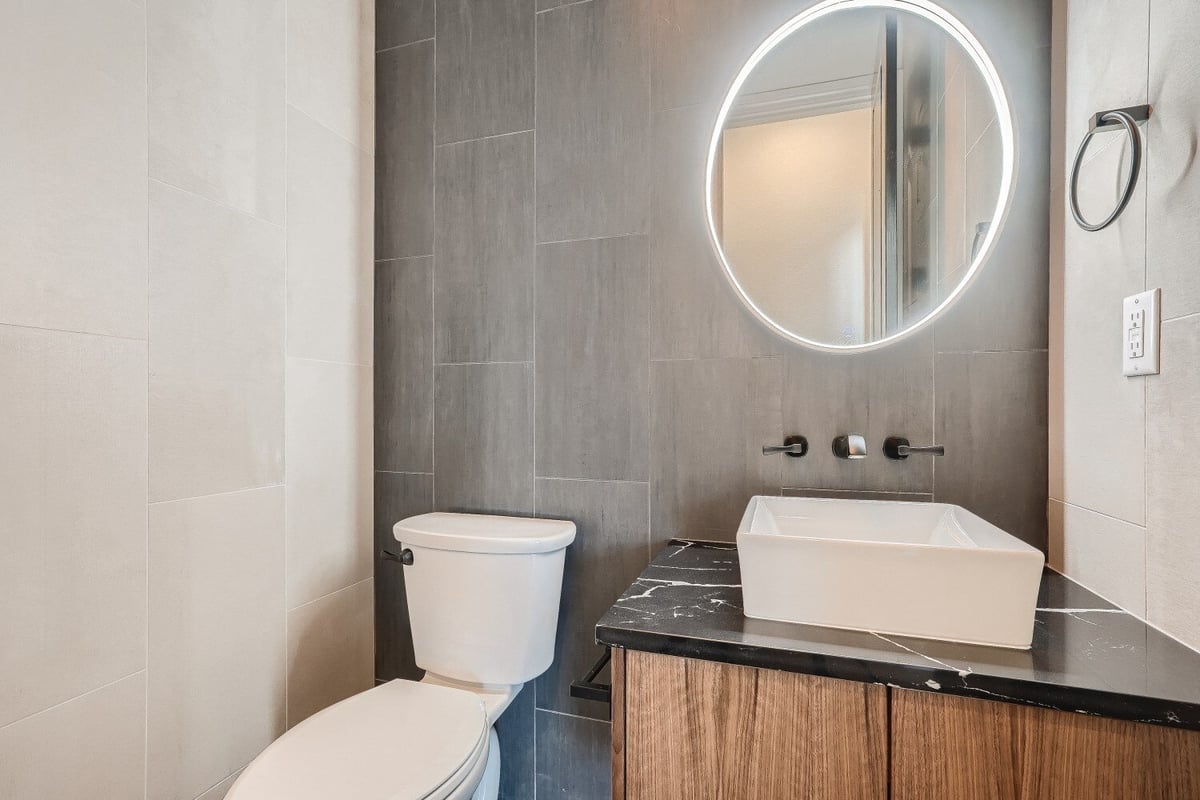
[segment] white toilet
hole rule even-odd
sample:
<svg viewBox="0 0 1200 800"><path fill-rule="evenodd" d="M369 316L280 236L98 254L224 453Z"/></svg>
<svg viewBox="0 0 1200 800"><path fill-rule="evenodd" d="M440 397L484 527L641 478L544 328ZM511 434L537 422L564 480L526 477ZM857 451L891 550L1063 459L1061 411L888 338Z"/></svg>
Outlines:
<svg viewBox="0 0 1200 800"><path fill-rule="evenodd" d="M552 662L566 546L575 539L575 525L570 521L432 512L397 522L393 533L403 548L404 573L416 661L427 673L420 682L396 679L332 705L283 734L250 764L226 796L232 800L495 800L498 792L500 757L494 723L526 682L544 672Z"/></svg>

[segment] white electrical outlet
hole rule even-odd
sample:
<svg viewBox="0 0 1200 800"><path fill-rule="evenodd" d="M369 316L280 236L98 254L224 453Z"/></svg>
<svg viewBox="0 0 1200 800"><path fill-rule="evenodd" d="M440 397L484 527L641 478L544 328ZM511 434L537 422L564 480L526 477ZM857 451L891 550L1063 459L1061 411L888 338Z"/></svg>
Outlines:
<svg viewBox="0 0 1200 800"><path fill-rule="evenodd" d="M1123 372L1124 376L1136 376L1158 374L1160 370L1159 363L1159 307L1160 291L1158 288L1126 297L1123 302L1123 318L1122 355Z"/></svg>

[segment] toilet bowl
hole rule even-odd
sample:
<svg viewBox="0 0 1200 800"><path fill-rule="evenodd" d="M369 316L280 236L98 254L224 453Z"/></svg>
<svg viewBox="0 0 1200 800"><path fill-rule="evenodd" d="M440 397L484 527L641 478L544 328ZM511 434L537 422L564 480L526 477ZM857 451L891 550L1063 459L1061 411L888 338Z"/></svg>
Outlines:
<svg viewBox="0 0 1200 800"><path fill-rule="evenodd" d="M329 800L333 798L376 798L383 800L458 800L472 797L483 776L492 747L491 730L482 699L466 691L412 681L395 680L348 698L301 722L269 746L243 773L227 795L227 800Z"/></svg>
<svg viewBox="0 0 1200 800"><path fill-rule="evenodd" d="M393 533L404 549L404 574L416 663L427 672L421 681L393 680L336 703L292 728L263 751L244 771L226 797L233 800L496 800L499 785L500 753L494 724L526 682L544 672L552 662L565 550L575 537L575 525L569 521L433 512L397 522Z"/></svg>

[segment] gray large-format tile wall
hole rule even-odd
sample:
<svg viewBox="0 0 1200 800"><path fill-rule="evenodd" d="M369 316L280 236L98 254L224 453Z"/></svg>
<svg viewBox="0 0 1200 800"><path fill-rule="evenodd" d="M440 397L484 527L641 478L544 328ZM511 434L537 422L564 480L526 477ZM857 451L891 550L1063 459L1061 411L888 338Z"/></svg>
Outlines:
<svg viewBox="0 0 1200 800"><path fill-rule="evenodd" d="M220 799L236 773L289 725L373 681L372 444L373 0L57 0L0 5L0 94L6 102L0 134L6 174L0 192L0 776L0 797L13 800L94 798Z"/></svg>
<svg viewBox="0 0 1200 800"><path fill-rule="evenodd" d="M662 542L674 535L729 539L748 495L816 491L930 498L961 503L1039 546L1046 545L1046 482L1050 8L1039 0L946 3L980 36L1004 75L1016 115L1021 163L1014 202L996 255L960 303L929 330L889 349L862 355L832 356L789 347L760 329L725 284L704 233L703 154L719 99L740 62L769 31L806 5L804 0L378 0L377 12L376 383L376 536L381 548L391 543L391 524L404 516L436 508L574 518L580 532L568 555L556 662L524 691L500 723L505 798L607 797L607 708L568 697L568 684L597 657L591 627ZM415 676L400 567L376 561L377 677ZM887 462L878 450L889 433L947 445L945 459ZM839 462L830 454L830 440L842 432L864 432L875 452L867 461ZM801 460L762 457L760 448L791 433L808 435L813 453Z"/></svg>
<svg viewBox="0 0 1200 800"><path fill-rule="evenodd" d="M1196 501L1200 472L1200 277L1195 255L1200 244L1200 175L1195 144L1200 128L1200 4L1186 0L1055 0L1054 120L1052 223L1050 505L1052 562L1072 577L1197 649L1200 645L1200 515ZM1091 113L1147 102L1153 106L1152 118L1142 127L1146 150L1141 178L1129 206L1114 226L1093 234L1079 229L1066 210L1065 188L1068 172ZM1121 369L1123 296L1161 287L1161 375L1125 379ZM1095 219L1111 208L1130 154L1123 136L1095 138L1081 173L1080 198L1084 213Z"/></svg>

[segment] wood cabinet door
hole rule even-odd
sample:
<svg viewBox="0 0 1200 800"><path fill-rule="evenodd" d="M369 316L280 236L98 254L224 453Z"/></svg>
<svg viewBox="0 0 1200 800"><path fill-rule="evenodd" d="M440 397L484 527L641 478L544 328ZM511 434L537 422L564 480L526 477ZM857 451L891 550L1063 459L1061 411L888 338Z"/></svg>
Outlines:
<svg viewBox="0 0 1200 800"><path fill-rule="evenodd" d="M926 800L933 797L960 800L1194 800L1200 797L1200 733L1020 705L905 690L892 689L891 705L892 723L892 795L895 800Z"/></svg>
<svg viewBox="0 0 1200 800"><path fill-rule="evenodd" d="M614 706L614 797L630 800L883 800L888 794L887 689L882 686L626 650L614 678L614 694L624 685L624 696Z"/></svg>

